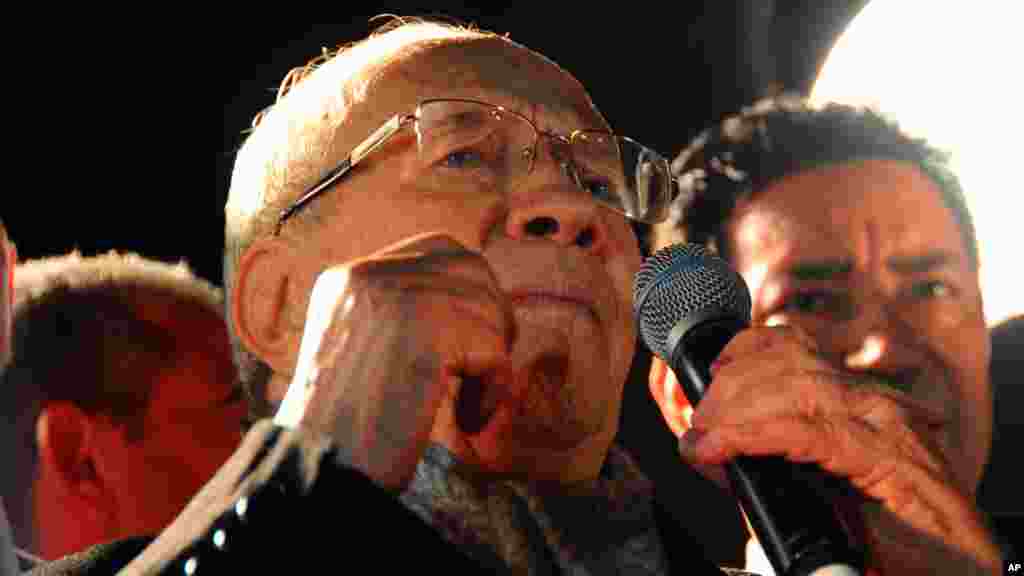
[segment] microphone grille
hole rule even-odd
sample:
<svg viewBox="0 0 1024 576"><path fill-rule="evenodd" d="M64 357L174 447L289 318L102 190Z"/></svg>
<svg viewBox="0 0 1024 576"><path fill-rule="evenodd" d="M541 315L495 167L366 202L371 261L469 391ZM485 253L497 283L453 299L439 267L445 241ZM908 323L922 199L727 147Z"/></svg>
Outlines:
<svg viewBox="0 0 1024 576"><path fill-rule="evenodd" d="M647 259L634 278L634 315L640 335L650 350L662 358L668 358L668 335L680 321L697 314L715 312L724 316L733 316L749 322L751 301L747 285L725 260L694 244L675 244L662 249Z"/></svg>

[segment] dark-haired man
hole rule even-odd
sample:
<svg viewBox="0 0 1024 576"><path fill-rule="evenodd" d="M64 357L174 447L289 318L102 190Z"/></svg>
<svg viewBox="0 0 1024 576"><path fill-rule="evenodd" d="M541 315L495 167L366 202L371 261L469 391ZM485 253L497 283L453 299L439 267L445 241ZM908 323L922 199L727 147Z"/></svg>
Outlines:
<svg viewBox="0 0 1024 576"><path fill-rule="evenodd" d="M978 258L973 225L957 180L945 166L942 155L872 112L836 105L815 109L798 98L784 96L761 102L700 135L672 164L681 185L670 220L655 227L655 248L682 241L704 244L729 261L744 278L751 291L754 329L734 339L718 358L710 391L693 413L670 369L656 359L649 383L670 427L680 436L683 455L698 467L710 467L739 454L778 454L797 461L812 461L855 486L873 568L886 573L934 573L928 561L940 541L954 544L964 555L994 570L997 552L973 499L990 448L992 404L987 376L989 345L978 282Z"/></svg>

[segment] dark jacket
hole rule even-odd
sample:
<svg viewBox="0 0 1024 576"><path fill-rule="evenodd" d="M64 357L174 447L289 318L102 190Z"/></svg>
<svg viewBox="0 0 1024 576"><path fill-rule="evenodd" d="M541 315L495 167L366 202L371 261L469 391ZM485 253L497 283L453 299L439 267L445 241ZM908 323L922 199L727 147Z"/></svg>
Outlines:
<svg viewBox="0 0 1024 576"><path fill-rule="evenodd" d="M127 540L95 547L81 553L37 567L28 574L38 576L111 574L131 563L131 574L170 574L325 573L324 566L336 566L338 573L376 573L409 572L502 574L504 566L484 566L468 558L407 509L396 496L370 481L366 476L342 464L329 441L302 431L286 430L264 420L251 430L235 453L159 538ZM686 575L723 574L707 560L695 540L661 508L656 507L658 525L672 572Z"/></svg>

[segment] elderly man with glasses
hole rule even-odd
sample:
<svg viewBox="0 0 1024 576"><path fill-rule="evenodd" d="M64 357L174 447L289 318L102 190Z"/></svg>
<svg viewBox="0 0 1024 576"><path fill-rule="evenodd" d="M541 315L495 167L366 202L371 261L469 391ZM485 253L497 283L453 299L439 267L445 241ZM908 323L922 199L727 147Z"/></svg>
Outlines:
<svg viewBox="0 0 1024 576"><path fill-rule="evenodd" d="M405 21L287 76L276 104L260 114L237 159L226 209L225 277L228 321L257 422L235 454L171 526L123 570L127 574L330 573L325 563L377 574L412 568L457 573L719 573L684 531L668 519L632 458L614 445L623 393L635 346L631 306L632 281L642 259L632 222L657 222L666 215L671 190L668 161L651 149L613 133L580 84L553 62L499 35L434 23Z"/></svg>

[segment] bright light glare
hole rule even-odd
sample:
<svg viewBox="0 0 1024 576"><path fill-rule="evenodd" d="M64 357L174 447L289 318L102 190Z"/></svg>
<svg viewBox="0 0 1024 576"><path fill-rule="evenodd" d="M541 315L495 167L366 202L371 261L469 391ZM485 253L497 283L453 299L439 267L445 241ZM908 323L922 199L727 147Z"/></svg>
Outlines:
<svg viewBox="0 0 1024 576"><path fill-rule="evenodd" d="M1022 85L1024 46L1020 25L1024 18L1024 2L1017 0L978 0L967 2L924 0L871 0L836 42L812 91L811 99L872 106L899 122L902 128L952 153L951 165L961 179L975 221L981 252L981 279L987 321L992 325L1012 315L1024 313L1024 288L1020 272L1024 267L1024 119L1024 91Z"/></svg>

